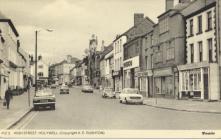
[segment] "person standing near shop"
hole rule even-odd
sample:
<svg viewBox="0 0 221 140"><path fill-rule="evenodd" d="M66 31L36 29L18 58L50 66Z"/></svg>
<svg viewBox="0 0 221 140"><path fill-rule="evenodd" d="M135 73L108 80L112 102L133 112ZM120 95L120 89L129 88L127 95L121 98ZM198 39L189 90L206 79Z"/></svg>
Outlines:
<svg viewBox="0 0 221 140"><path fill-rule="evenodd" d="M9 109L10 101L12 99L12 95L11 90L9 87L7 91L6 89L5 96L5 98L7 109Z"/></svg>

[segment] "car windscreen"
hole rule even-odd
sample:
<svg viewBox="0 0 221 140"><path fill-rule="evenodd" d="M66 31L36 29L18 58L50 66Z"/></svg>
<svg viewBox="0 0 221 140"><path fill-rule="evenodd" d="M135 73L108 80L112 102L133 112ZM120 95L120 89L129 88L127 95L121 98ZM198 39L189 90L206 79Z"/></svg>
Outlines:
<svg viewBox="0 0 221 140"><path fill-rule="evenodd" d="M41 92L37 92L36 95L37 97L46 96L52 96L53 95L52 92L48 92L40 91Z"/></svg>
<svg viewBox="0 0 221 140"><path fill-rule="evenodd" d="M139 94L139 91L136 89L127 89L127 91L126 89L124 93L129 94Z"/></svg>
<svg viewBox="0 0 221 140"><path fill-rule="evenodd" d="M112 92L112 89L104 89L104 91L108 92Z"/></svg>

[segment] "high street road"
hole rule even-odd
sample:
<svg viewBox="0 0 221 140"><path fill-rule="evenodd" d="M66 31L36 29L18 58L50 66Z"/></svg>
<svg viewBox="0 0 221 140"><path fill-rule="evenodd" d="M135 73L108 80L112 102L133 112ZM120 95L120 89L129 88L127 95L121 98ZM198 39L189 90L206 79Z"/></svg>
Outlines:
<svg viewBox="0 0 221 140"><path fill-rule="evenodd" d="M130 105L120 104L118 99L103 99L98 91L96 91L92 94L88 93L82 93L80 88L71 88L69 95L65 94L59 95L59 89L54 89L53 91L56 95L56 110L42 109L38 111L33 111L30 113L15 126L14 125L13 129L100 129L98 130L105 129L113 130L116 129L139 130L148 130L152 129L157 130L168 130L166 129L175 130L185 130L204 129L208 129L212 130L221 129L221 114L200 113L194 112L177 111L151 107L144 105Z"/></svg>

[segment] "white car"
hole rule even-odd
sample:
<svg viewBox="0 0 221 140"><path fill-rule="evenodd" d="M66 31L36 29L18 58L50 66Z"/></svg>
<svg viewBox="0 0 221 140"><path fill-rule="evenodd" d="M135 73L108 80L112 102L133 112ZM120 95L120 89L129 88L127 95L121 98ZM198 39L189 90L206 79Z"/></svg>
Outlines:
<svg viewBox="0 0 221 140"><path fill-rule="evenodd" d="M37 110L41 107L45 107L50 106L51 109L55 110L55 106L56 100L55 96L52 92L51 90L46 89L44 90L39 90L36 94L33 99L33 106L35 110Z"/></svg>
<svg viewBox="0 0 221 140"><path fill-rule="evenodd" d="M93 89L92 86L88 85L84 85L82 88L82 92L86 92L87 93L88 92L93 93Z"/></svg>
<svg viewBox="0 0 221 140"><path fill-rule="evenodd" d="M102 93L102 97L105 98L115 98L116 97L114 91L113 93L113 89L111 88L104 88L103 92Z"/></svg>
<svg viewBox="0 0 221 140"><path fill-rule="evenodd" d="M132 88L124 88L120 94L119 97L120 103L127 103L125 104L132 103L143 104L143 100L144 100L142 95L140 93L138 89Z"/></svg>

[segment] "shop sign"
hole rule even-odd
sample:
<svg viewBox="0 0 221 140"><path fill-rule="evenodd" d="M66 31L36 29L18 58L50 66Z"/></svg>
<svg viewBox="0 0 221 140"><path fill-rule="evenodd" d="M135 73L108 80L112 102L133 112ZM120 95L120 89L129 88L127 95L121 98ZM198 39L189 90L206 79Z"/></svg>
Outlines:
<svg viewBox="0 0 221 140"><path fill-rule="evenodd" d="M120 75L120 71L112 71L112 76L119 76Z"/></svg>
<svg viewBox="0 0 221 140"><path fill-rule="evenodd" d="M139 78L140 77L146 77L154 75L153 74L151 70L147 70L147 71L140 72L137 74Z"/></svg>
<svg viewBox="0 0 221 140"><path fill-rule="evenodd" d="M124 70L130 69L133 68L139 67L139 56L135 56L137 57L134 57L125 61L124 60L123 67L124 65Z"/></svg>
<svg viewBox="0 0 221 140"><path fill-rule="evenodd" d="M154 72L154 76L166 76L173 75L172 69L170 68L166 68L168 69L155 70Z"/></svg>

